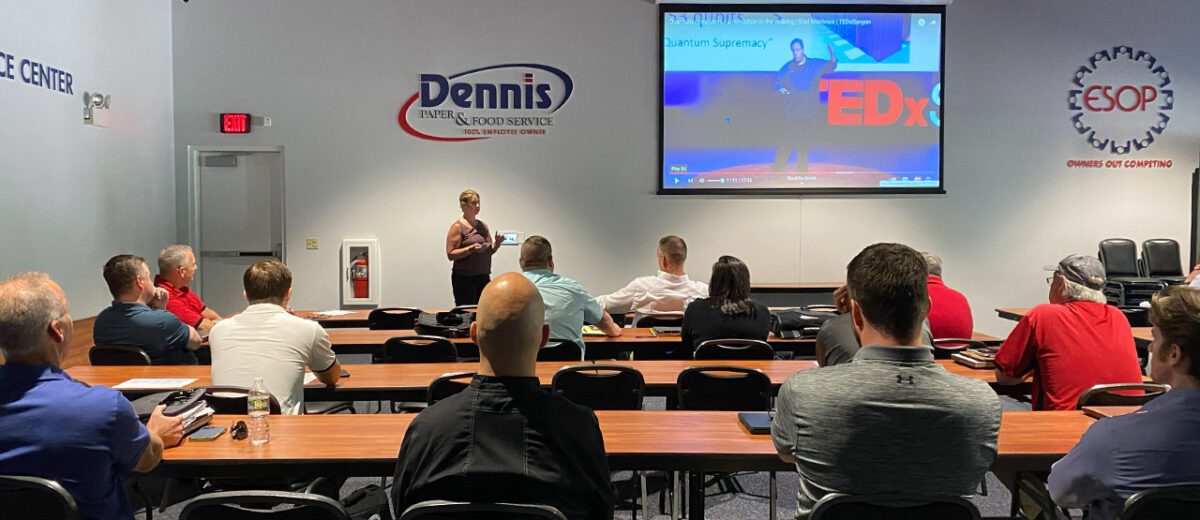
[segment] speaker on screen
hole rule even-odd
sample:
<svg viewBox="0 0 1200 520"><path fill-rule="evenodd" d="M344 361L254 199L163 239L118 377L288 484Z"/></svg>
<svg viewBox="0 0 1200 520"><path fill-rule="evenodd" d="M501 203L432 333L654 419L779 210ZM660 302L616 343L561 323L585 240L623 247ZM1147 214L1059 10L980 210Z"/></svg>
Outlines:
<svg viewBox="0 0 1200 520"><path fill-rule="evenodd" d="M807 194L832 193L943 193L941 88L943 76L944 6L904 5L882 6L830 5L673 5L659 7L662 22L659 193Z"/></svg>

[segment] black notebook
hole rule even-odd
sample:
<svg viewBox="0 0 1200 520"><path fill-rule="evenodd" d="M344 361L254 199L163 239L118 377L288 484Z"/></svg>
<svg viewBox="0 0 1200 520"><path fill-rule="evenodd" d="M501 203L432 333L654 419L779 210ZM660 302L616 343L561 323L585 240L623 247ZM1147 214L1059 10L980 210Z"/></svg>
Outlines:
<svg viewBox="0 0 1200 520"><path fill-rule="evenodd" d="M771 423L772 419L769 412L738 412L739 422L752 434L769 434L771 431Z"/></svg>

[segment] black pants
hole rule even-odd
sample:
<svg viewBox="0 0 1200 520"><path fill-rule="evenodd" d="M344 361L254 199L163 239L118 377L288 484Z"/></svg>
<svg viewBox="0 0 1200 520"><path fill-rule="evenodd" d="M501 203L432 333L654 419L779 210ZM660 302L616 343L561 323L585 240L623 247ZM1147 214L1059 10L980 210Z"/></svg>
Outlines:
<svg viewBox="0 0 1200 520"><path fill-rule="evenodd" d="M486 274L478 275L461 275L452 273L451 278L455 302L455 306L468 305L476 305L484 288L490 281L490 275Z"/></svg>
<svg viewBox="0 0 1200 520"><path fill-rule="evenodd" d="M818 127L815 118L788 118L785 124L786 131L779 135L779 146L776 151L772 171L794 171L802 173L808 171L808 155L810 142L815 138ZM794 168L788 168L788 159L794 149L796 153L796 163Z"/></svg>

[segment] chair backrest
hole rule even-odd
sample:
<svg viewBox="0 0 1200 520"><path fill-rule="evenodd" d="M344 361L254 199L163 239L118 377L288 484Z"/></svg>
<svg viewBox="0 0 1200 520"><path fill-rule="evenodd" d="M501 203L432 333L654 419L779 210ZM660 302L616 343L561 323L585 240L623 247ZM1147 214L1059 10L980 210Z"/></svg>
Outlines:
<svg viewBox="0 0 1200 520"><path fill-rule="evenodd" d="M988 346L984 342L975 340L960 338L945 338L933 340L933 349L935 359L950 359L953 354L960 352L968 348L980 348Z"/></svg>
<svg viewBox="0 0 1200 520"><path fill-rule="evenodd" d="M683 312L644 313L635 312L631 323L631 327L681 326L683 318Z"/></svg>
<svg viewBox="0 0 1200 520"><path fill-rule="evenodd" d="M471 313L476 313L478 305L461 305L452 308L448 311L451 313L460 313L464 312Z"/></svg>
<svg viewBox="0 0 1200 520"><path fill-rule="evenodd" d="M204 494L186 501L178 519L183 520L350 520L349 516L340 503L324 495L279 491L229 491ZM293 507L279 510L278 505L289 505ZM268 509L263 506L276 506Z"/></svg>
<svg viewBox="0 0 1200 520"><path fill-rule="evenodd" d="M468 387L472 378L477 374L474 372L459 372L455 373L445 374L437 378L428 386L427 393L427 404L431 405L443 399L459 393Z"/></svg>
<svg viewBox="0 0 1200 520"><path fill-rule="evenodd" d="M111 345L93 345L88 353L90 364L96 366L146 366L151 365L151 360L148 354L142 349L135 347Z"/></svg>
<svg viewBox="0 0 1200 520"><path fill-rule="evenodd" d="M539 349L537 356L537 361L583 361L583 350L580 345L569 339L552 338L547 341L546 345Z"/></svg>
<svg viewBox="0 0 1200 520"><path fill-rule="evenodd" d="M680 373L677 379L678 403L679 409L691 410L764 411L769 409L772 386L769 376L758 370L732 366L699 366L686 369Z"/></svg>
<svg viewBox="0 0 1200 520"><path fill-rule="evenodd" d="M205 388L204 399L216 414L246 415L247 411L247 400L249 393L249 389L241 387L229 386L210 386ZM272 395L269 401L269 414L274 415L282 414L281 407L276 397Z"/></svg>
<svg viewBox="0 0 1200 520"><path fill-rule="evenodd" d="M1200 485L1188 485L1170 486L1146 490L1133 495L1126 500L1120 520L1193 520L1200 517Z"/></svg>
<svg viewBox="0 0 1200 520"><path fill-rule="evenodd" d="M438 336L420 335L389 338L384 345L384 352L378 361L386 363L424 363L453 362L457 361L457 352L455 346L446 338Z"/></svg>
<svg viewBox="0 0 1200 520"><path fill-rule="evenodd" d="M1086 406L1140 406L1162 395L1170 389L1169 385L1146 383L1124 383L1122 384L1109 384L1095 385L1081 395L1077 401L1076 409L1080 409Z"/></svg>
<svg viewBox="0 0 1200 520"><path fill-rule="evenodd" d="M393 330L414 329L417 318L421 314L421 309L410 307L390 307L388 308L378 308L371 311L368 316L368 325L371 330Z"/></svg>
<svg viewBox="0 0 1200 520"><path fill-rule="evenodd" d="M561 368L554 376L552 382L552 391L577 404L597 410L642 410L645 383L644 378L640 371L631 367L611 365L581 365Z"/></svg>
<svg viewBox="0 0 1200 520"><path fill-rule="evenodd" d="M1172 276L1184 276L1180 253L1180 247L1177 241L1170 239L1153 239L1142 242L1142 259L1147 277Z"/></svg>
<svg viewBox="0 0 1200 520"><path fill-rule="evenodd" d="M80 517L75 499L56 481L36 477L0 475L0 510L5 518L35 518L49 520L74 520Z"/></svg>
<svg viewBox="0 0 1200 520"><path fill-rule="evenodd" d="M775 351L769 344L761 340L735 339L717 339L704 341L696 349L694 353L694 359L701 360L770 360L775 358Z"/></svg>
<svg viewBox="0 0 1200 520"><path fill-rule="evenodd" d="M1135 277L1139 275L1136 244L1132 240L1126 239L1113 238L1100 241L1098 256L1104 266L1107 277L1120 276Z"/></svg>
<svg viewBox="0 0 1200 520"><path fill-rule="evenodd" d="M809 518L813 520L979 520L981 516L977 508L971 502L960 497L923 497L907 495L860 495L828 494L815 504Z"/></svg>
<svg viewBox="0 0 1200 520"><path fill-rule="evenodd" d="M562 520L566 520L565 515L552 506L536 504L498 503L472 503L433 500L417 503L407 508L398 520Z"/></svg>

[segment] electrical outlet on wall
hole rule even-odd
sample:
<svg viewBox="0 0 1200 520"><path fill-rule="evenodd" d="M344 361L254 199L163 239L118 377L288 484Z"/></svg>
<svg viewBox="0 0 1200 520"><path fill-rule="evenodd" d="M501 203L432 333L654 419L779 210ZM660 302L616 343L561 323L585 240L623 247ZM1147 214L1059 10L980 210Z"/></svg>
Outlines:
<svg viewBox="0 0 1200 520"><path fill-rule="evenodd" d="M319 250L319 240L316 238L306 238L305 243L307 250Z"/></svg>

